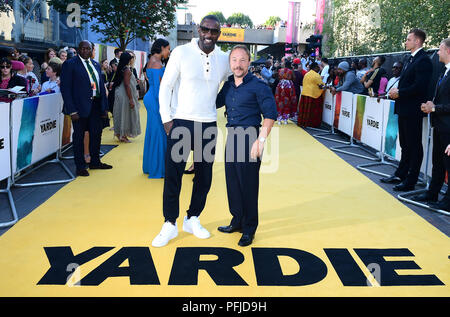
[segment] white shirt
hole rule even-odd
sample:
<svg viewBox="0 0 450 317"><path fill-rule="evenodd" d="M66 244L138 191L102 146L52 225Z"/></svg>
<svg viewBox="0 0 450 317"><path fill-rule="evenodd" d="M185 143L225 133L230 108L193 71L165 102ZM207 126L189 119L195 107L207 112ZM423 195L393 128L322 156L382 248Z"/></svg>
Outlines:
<svg viewBox="0 0 450 317"><path fill-rule="evenodd" d="M31 89L34 90L38 88L40 84L39 85L39 81L35 73L33 72L28 72L26 75L26 77L30 77L31 76L33 80L34 78L34 83L31 82L30 85L31 85Z"/></svg>
<svg viewBox="0 0 450 317"><path fill-rule="evenodd" d="M392 77L388 82L386 88L386 90L387 94L390 90L390 89L394 88L398 88L398 84L400 77Z"/></svg>
<svg viewBox="0 0 450 317"><path fill-rule="evenodd" d="M96 77L96 82L97 80L98 85L100 85L100 78L98 73L96 69L91 60L92 59L89 59L87 60L92 68L94 73ZM78 55L82 63L86 70L91 81L91 83L94 83L93 79L90 74L89 70L86 64L86 60L84 59L79 55ZM96 87L96 89L101 89L98 87ZM93 97L94 95L94 89L93 91Z"/></svg>
<svg viewBox="0 0 450 317"><path fill-rule="evenodd" d="M418 49L413 53L411 53L412 58L413 57L422 49L424 48L421 47Z"/></svg>
<svg viewBox="0 0 450 317"><path fill-rule="evenodd" d="M49 80L45 82L42 84L41 93L45 92L50 89L51 91L52 89L55 93L59 93L60 92L60 88L57 82L58 78L56 81L53 81Z"/></svg>
<svg viewBox="0 0 450 317"><path fill-rule="evenodd" d="M169 122L173 119L181 119L202 122L214 122L217 120L216 99L221 82L227 79L231 72L228 59L228 53L222 52L218 46L209 54L204 53L198 46L198 39L194 39L189 43L175 48L172 52L161 82L159 96L161 118L163 123Z"/></svg>
<svg viewBox="0 0 450 317"><path fill-rule="evenodd" d="M322 80L325 84L326 83L329 76L329 65L327 65L322 69L321 74Z"/></svg>
<svg viewBox="0 0 450 317"><path fill-rule="evenodd" d="M446 67L446 71L444 75L444 76L447 75L450 70L450 63L448 63L444 66Z"/></svg>

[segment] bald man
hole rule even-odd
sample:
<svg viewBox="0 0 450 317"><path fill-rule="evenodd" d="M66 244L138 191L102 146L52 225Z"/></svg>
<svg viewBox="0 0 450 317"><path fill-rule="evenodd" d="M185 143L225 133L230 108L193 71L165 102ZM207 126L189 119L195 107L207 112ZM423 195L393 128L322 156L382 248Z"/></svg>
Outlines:
<svg viewBox="0 0 450 317"><path fill-rule="evenodd" d="M92 53L92 44L88 41L81 41L78 48L78 56L63 63L60 79L60 86L64 104L63 112L71 117L73 129L73 150L77 176L89 176L86 163L84 157L84 139L85 131L89 131L89 144L91 160L89 165L89 169L110 169L113 167L100 161L100 149L102 129L102 117L107 116L107 101L105 87L101 73L101 68L98 62L91 59Z"/></svg>

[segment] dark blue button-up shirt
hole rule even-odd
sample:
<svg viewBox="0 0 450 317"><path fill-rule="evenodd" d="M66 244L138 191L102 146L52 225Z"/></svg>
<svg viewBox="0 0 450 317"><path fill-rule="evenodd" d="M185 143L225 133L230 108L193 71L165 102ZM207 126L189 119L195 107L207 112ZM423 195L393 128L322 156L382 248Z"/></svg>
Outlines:
<svg viewBox="0 0 450 317"><path fill-rule="evenodd" d="M257 126L261 126L261 115L266 119L277 120L277 111L275 99L269 86L250 72L243 79L243 83L236 87L233 74L228 79L217 96L216 107L219 108L226 105L226 109L228 122L226 126L229 127L243 126L241 127Z"/></svg>

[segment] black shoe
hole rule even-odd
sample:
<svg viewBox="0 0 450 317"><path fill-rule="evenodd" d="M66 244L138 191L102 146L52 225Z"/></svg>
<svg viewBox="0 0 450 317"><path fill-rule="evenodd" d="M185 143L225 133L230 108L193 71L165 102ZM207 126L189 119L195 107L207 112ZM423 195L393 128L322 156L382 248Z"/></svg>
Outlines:
<svg viewBox="0 0 450 317"><path fill-rule="evenodd" d="M239 227L240 228L230 225L228 226L224 226L218 227L218 231L225 233L231 233L238 232L242 232L241 228Z"/></svg>
<svg viewBox="0 0 450 317"><path fill-rule="evenodd" d="M87 170L85 169L81 169L83 170L76 170L76 174L77 176L81 176L85 177L90 175L89 174Z"/></svg>
<svg viewBox="0 0 450 317"><path fill-rule="evenodd" d="M402 182L402 180L398 177L394 175L392 175L392 176L384 178L382 178L381 177L380 182L390 184L398 184Z"/></svg>
<svg viewBox="0 0 450 317"><path fill-rule="evenodd" d="M428 192L422 193L422 194L411 197L412 200L419 202L437 202L439 196L431 194L427 191Z"/></svg>
<svg viewBox="0 0 450 317"><path fill-rule="evenodd" d="M99 165L91 165L90 164L89 169L95 170L93 169L112 169L112 166L104 163L100 163Z"/></svg>
<svg viewBox="0 0 450 317"><path fill-rule="evenodd" d="M414 184L410 184L403 182L399 184L394 186L393 189L395 191L411 191L415 189L415 185Z"/></svg>
<svg viewBox="0 0 450 317"><path fill-rule="evenodd" d="M435 203L431 203L428 205L432 208L440 210L450 211L450 200L449 198L445 198L440 201Z"/></svg>
<svg viewBox="0 0 450 317"><path fill-rule="evenodd" d="M238 243L239 246L247 246L251 244L253 240L254 236L255 235L247 234L243 234L239 242Z"/></svg>

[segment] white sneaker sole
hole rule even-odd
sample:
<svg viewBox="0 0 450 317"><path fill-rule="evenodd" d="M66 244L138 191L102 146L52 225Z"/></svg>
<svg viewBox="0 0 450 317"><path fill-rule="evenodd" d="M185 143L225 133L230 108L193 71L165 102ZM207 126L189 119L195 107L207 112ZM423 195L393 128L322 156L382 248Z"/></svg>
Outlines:
<svg viewBox="0 0 450 317"><path fill-rule="evenodd" d="M162 247L168 244L170 240L171 240L177 237L178 235L178 231L177 231L169 237L167 241L158 241L159 235L152 241L152 246L155 247Z"/></svg>
<svg viewBox="0 0 450 317"><path fill-rule="evenodd" d="M183 223L183 231L187 232L188 233L192 234L198 238L201 239L208 239L210 237L210 233L208 232L207 231L207 235L203 236L198 236L200 235L195 234L189 225L185 225L187 224L184 222Z"/></svg>

